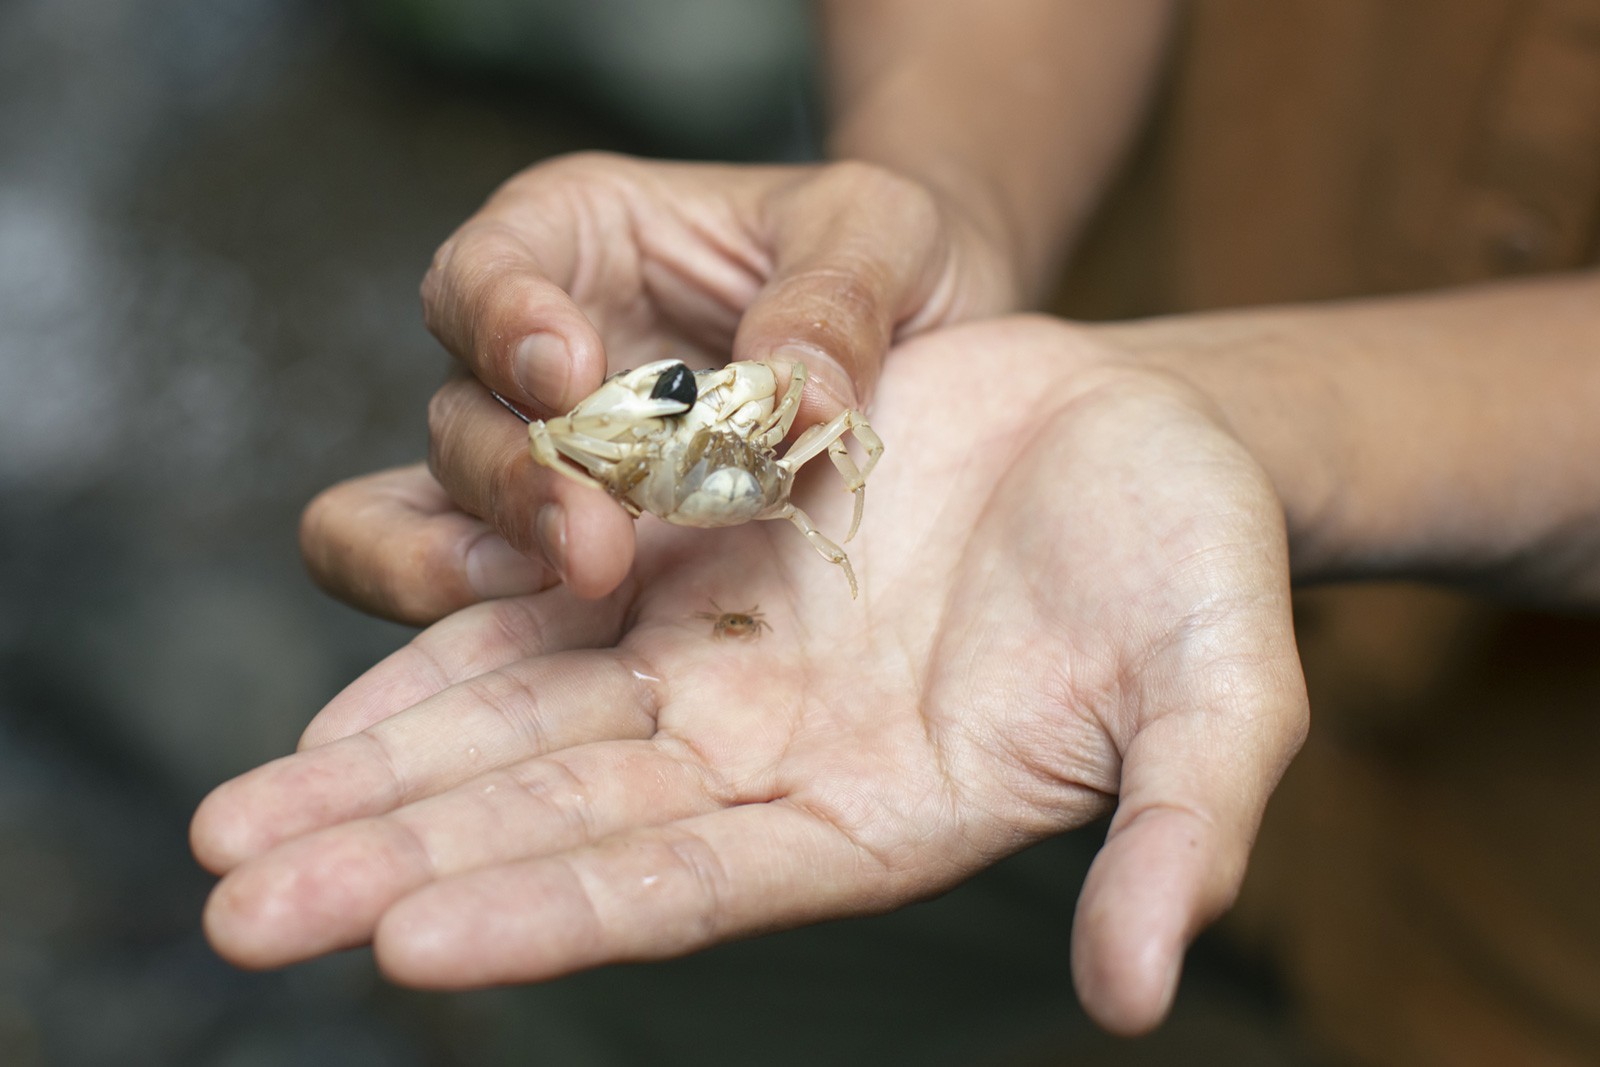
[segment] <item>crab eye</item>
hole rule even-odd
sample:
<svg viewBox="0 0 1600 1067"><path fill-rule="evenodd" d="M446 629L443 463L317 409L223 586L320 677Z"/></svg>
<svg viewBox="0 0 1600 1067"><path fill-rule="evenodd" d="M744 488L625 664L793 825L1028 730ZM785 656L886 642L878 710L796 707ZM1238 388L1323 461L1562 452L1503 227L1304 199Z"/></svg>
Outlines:
<svg viewBox="0 0 1600 1067"><path fill-rule="evenodd" d="M697 399L697 387L693 372L683 363L677 363L662 373L658 378L650 394L652 399L669 399L691 407Z"/></svg>

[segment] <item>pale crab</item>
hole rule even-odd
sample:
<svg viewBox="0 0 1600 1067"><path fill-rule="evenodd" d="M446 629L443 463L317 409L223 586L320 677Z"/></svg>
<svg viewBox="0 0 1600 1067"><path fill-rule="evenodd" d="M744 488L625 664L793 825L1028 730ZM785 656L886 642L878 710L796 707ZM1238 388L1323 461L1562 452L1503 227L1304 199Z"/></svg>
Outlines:
<svg viewBox="0 0 1600 1067"><path fill-rule="evenodd" d="M807 515L789 500L796 469L826 451L856 500L847 542L854 536L863 515L865 481L884 449L861 412L849 410L802 433L780 458L775 451L792 426L807 376L803 364L793 364L783 398L777 398L777 375L767 362L741 361L698 372L675 360L662 360L614 375L564 416L528 422L532 459L576 481L605 489L634 516L646 511L677 525L720 528L759 519L788 519L823 557L843 568L853 599L857 594L857 578L843 549L818 531ZM859 469L842 440L848 431L867 449Z"/></svg>

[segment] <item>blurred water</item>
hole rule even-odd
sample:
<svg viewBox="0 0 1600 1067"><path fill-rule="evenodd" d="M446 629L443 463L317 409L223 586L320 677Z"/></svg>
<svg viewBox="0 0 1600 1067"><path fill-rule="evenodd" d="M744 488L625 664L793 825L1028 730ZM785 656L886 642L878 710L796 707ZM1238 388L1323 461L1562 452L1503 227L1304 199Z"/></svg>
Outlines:
<svg viewBox="0 0 1600 1067"><path fill-rule="evenodd" d="M1019 858L1000 877L896 916L734 946L669 968L617 968L539 989L436 998L387 988L361 952L266 976L236 973L209 954L197 926L208 879L189 860L184 831L194 804L216 782L285 751L325 698L407 635L324 600L301 575L295 542L296 514L311 494L338 479L421 456L424 408L444 361L420 325L414 287L434 247L503 178L544 155L590 147L787 158L806 154L804 17L797 2L752 5L728 0L328 4L302 0L5 0L0 3L0 1064L436 1064L726 1061L811 1062L824 1050L923 1062L974 1062L994 1048L1054 1048L1056 1039L1115 1058L1072 1011L1064 956L1072 893L1094 841L1087 839ZM1247 1008L1208 1008L1204 986L1179 1014L1246 1062L1282 1062Z"/></svg>

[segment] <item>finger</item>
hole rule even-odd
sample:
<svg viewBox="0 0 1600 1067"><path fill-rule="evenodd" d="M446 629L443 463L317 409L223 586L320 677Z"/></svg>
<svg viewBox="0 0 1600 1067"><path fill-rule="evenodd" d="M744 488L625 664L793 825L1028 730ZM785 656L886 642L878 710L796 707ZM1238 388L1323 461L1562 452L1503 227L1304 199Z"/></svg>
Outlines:
<svg viewBox="0 0 1600 1067"><path fill-rule="evenodd" d="M606 354L597 328L569 294L581 254L596 255L578 248L577 197L558 198L554 203L528 190L538 182L525 179L503 188L480 215L467 223L440 248L421 286L425 323L442 344L476 376L504 394L544 412L565 412L600 384L606 374ZM509 226L500 216L513 209L533 220L526 226ZM527 238L537 238L537 250Z"/></svg>
<svg viewBox="0 0 1600 1067"><path fill-rule="evenodd" d="M898 326L931 296L943 265L940 215L930 193L916 184L879 168L854 163L834 165L781 192L768 206L766 223L777 258L771 278L743 315L734 345L734 358L805 362L810 375L797 423L803 426L823 421L848 408L859 408L870 399L883 359Z"/></svg>
<svg viewBox="0 0 1600 1067"><path fill-rule="evenodd" d="M465 511L487 521L514 549L541 559L560 575L565 585L581 597L602 597L617 588L631 568L634 546L634 524L622 507L604 493L563 476L533 461L524 424L493 399L482 384L465 377L446 382L430 403L430 468L449 496Z"/></svg>
<svg viewBox="0 0 1600 1067"><path fill-rule="evenodd" d="M484 869L428 885L396 903L380 920L374 941L379 966L396 982L432 988L458 988L543 979L608 962L669 957L752 933L804 924L852 911L880 910L900 901L886 876L875 884L869 880L876 864L833 826L786 803L744 804L706 815L610 837L597 844L552 856Z"/></svg>
<svg viewBox="0 0 1600 1067"><path fill-rule="evenodd" d="M480 600L535 592L557 582L558 574L544 564L515 550L485 523L457 509L437 482L421 464L351 479L322 492L306 509L299 529L302 554L315 581L330 594L366 612L403 623L426 624Z"/></svg>
<svg viewBox="0 0 1600 1067"><path fill-rule="evenodd" d="M536 596L496 600L461 611L430 627L346 687L308 725L298 745L303 751L353 734L460 683L531 658L572 649L597 648L614 645L633 594L628 588L600 601L583 601L561 586Z"/></svg>
<svg viewBox="0 0 1600 1067"><path fill-rule="evenodd" d="M1121 800L1105 844L1088 874L1077 908L1072 953L1075 984L1088 1014L1111 1032L1130 1035L1152 1030L1168 1012L1176 991L1183 955L1190 941L1234 901L1243 878L1249 852L1269 794L1304 737L1307 710L1297 665L1280 657L1261 673L1272 682L1248 696L1252 682L1237 683L1234 693L1210 708L1164 717L1138 733L1125 754Z"/></svg>
<svg viewBox="0 0 1600 1067"><path fill-rule="evenodd" d="M591 741L649 736L654 728L658 697L654 678L607 652L569 652L517 662L447 689L360 732L269 763L219 786L202 802L191 824L192 849L202 865L216 872L225 872L289 839L334 824L387 812L501 767Z"/></svg>
<svg viewBox="0 0 1600 1067"><path fill-rule="evenodd" d="M582 746L478 777L462 787L401 808L384 817L360 819L293 840L229 874L214 890L204 916L209 938L223 956L246 967L276 966L369 941L382 913L403 896L437 879L577 847L615 832L710 812L722 806L703 767L659 745L633 741Z"/></svg>

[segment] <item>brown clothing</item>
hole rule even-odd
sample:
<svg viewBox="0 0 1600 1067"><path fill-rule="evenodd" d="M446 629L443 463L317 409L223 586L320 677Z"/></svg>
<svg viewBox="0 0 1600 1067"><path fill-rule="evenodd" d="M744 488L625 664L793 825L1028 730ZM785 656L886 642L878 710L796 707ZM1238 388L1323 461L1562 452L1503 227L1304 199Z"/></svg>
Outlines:
<svg viewBox="0 0 1600 1067"><path fill-rule="evenodd" d="M1390 586L1321 591L1300 598L1300 637L1312 697L1313 735L1272 803L1233 929L1275 954L1316 1034L1359 1062L1414 1065L1600 1063L1600 624L1495 610L1444 594ZM1517 274L1587 268L1600 252L1600 0L1197 0L1186 12L1150 132L1109 201L1063 288L1058 311L1085 319L1420 290Z"/></svg>
<svg viewBox="0 0 1600 1067"><path fill-rule="evenodd" d="M1073 270L1061 310L1093 319L1420 289L1535 271L1566 269L1594 261L1600 236L1600 3L1584 0L1202 0L1190 6L1174 50L1168 85L1147 140Z"/></svg>

